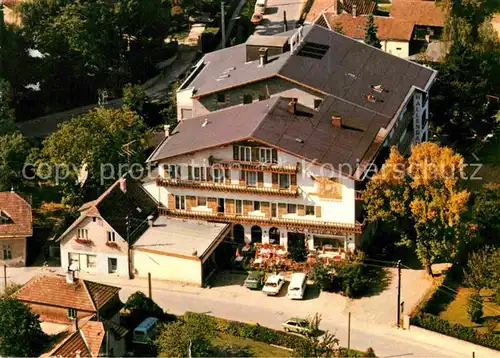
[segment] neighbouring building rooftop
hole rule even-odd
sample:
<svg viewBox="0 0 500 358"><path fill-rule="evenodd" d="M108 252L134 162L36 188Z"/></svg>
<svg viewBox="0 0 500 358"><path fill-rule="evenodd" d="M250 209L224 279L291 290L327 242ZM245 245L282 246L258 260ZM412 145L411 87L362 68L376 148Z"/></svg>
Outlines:
<svg viewBox="0 0 500 358"><path fill-rule="evenodd" d="M178 255L183 257L198 258L202 260L206 257L211 248L217 245L219 241L223 239L230 227L230 224L202 221L170 218L165 216L160 216L154 223L137 241L134 246L134 250L145 251L169 255Z"/></svg>
<svg viewBox="0 0 500 358"><path fill-rule="evenodd" d="M32 236L32 213L31 206L28 202L15 192L0 192L0 237L21 236Z"/></svg>

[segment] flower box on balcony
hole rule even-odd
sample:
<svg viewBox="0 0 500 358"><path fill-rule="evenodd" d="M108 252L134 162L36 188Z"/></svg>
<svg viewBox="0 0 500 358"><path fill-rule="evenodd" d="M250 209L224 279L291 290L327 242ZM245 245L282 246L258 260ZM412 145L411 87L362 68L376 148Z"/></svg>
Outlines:
<svg viewBox="0 0 500 358"><path fill-rule="evenodd" d="M92 240L88 239L81 238L77 238L75 241L80 244L85 245L90 245L92 242Z"/></svg>
<svg viewBox="0 0 500 358"><path fill-rule="evenodd" d="M119 247L117 243L116 242L108 241L107 243L106 241L106 246L113 248L117 248Z"/></svg>

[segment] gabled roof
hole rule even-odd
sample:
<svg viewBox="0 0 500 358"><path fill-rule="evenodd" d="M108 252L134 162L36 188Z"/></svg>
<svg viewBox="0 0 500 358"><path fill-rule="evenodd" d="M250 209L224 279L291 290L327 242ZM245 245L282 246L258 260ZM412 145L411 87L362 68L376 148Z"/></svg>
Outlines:
<svg viewBox="0 0 500 358"><path fill-rule="evenodd" d="M0 192L0 211L3 217L9 218L9 223L5 224L0 224L0 237L11 236L32 236L32 212L30 204L15 192Z"/></svg>
<svg viewBox="0 0 500 358"><path fill-rule="evenodd" d="M60 275L34 277L13 295L21 301L28 303L35 303L75 309L90 312L95 312L101 308L118 294L120 288L81 279L76 279L73 284L67 283L65 277ZM50 317L44 317L45 321L50 321Z"/></svg>
<svg viewBox="0 0 500 358"><path fill-rule="evenodd" d="M76 356L85 357L98 357L100 351L103 345L106 332L103 322L95 321L88 321L78 330L70 335L56 347L53 351L49 353L49 357L78 357Z"/></svg>
<svg viewBox="0 0 500 358"><path fill-rule="evenodd" d="M328 11L332 12L337 13L337 6L338 0L314 0L312 5L306 17L306 22L309 23L314 23L321 14L324 11Z"/></svg>
<svg viewBox="0 0 500 358"><path fill-rule="evenodd" d="M86 203L79 208L81 215L57 240L59 241L82 222L87 217L102 217L123 239L127 239L127 216L128 218L128 231L131 242L138 238L148 228L147 221L147 217L156 213L157 203L144 189L139 181L131 178L126 174L114 183L97 199ZM125 193L121 187L121 181L124 181L125 189Z"/></svg>
<svg viewBox="0 0 500 358"><path fill-rule="evenodd" d="M293 55L290 51L271 58L268 64L259 67L259 61L246 62L246 50L244 44L208 54L203 59L204 67L189 85L193 92L194 97L202 96L270 78L279 77L322 94L334 96L341 100L378 113L384 116L394 117L410 90L414 87L427 91L435 75L435 71L420 65L397 57L317 25L309 25L302 28L303 40ZM364 97L370 89L370 85L381 85L387 89L376 103L368 102ZM301 51L309 46L326 48L326 52L319 59L308 56L307 51Z"/></svg>
<svg viewBox="0 0 500 358"><path fill-rule="evenodd" d="M254 140L308 160L332 165L336 168L347 162L352 167L341 166L343 174L353 175L358 162L365 158L365 154L381 128L388 125L390 118L382 116L374 112L336 98L329 95L322 103L318 112L298 104L296 114L289 113L288 106L290 99L277 97L243 106L238 106L210 113L206 115L184 120L180 122L172 134L153 154L149 161L155 161L214 147L225 145L244 140ZM342 117L343 127L339 128L332 125L333 115Z"/></svg>

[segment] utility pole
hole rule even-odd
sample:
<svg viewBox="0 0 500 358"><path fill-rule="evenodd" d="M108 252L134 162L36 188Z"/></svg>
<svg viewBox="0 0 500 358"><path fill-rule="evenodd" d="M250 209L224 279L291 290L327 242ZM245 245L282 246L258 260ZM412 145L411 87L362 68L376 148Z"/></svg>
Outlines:
<svg viewBox="0 0 500 358"><path fill-rule="evenodd" d="M348 355L350 352L350 345L351 329L351 312L349 312L348 315L348 339L347 343L348 349Z"/></svg>
<svg viewBox="0 0 500 358"><path fill-rule="evenodd" d="M130 231L129 227L130 227L129 217L127 214L126 219L126 229L127 241L128 261L128 265L129 279L131 279L133 278L132 271L131 252L130 239Z"/></svg>
<svg viewBox="0 0 500 358"><path fill-rule="evenodd" d="M226 40L225 23L225 11L224 7L225 3L223 0L221 3L221 22L222 40L222 48L224 49L226 44Z"/></svg>
<svg viewBox="0 0 500 358"><path fill-rule="evenodd" d="M398 260L397 264L398 276L398 282L397 307L397 327L400 328L401 312L400 308L401 302L401 260Z"/></svg>
<svg viewBox="0 0 500 358"><path fill-rule="evenodd" d="M4 273L4 292L7 286L7 266L5 263L3 266L4 271L3 269Z"/></svg>
<svg viewBox="0 0 500 358"><path fill-rule="evenodd" d="M152 299L152 290L151 277L151 273L148 273L148 288L149 298Z"/></svg>
<svg viewBox="0 0 500 358"><path fill-rule="evenodd" d="M286 12L285 10L283 15L284 17L284 32L287 32L288 30L287 20L286 16Z"/></svg>

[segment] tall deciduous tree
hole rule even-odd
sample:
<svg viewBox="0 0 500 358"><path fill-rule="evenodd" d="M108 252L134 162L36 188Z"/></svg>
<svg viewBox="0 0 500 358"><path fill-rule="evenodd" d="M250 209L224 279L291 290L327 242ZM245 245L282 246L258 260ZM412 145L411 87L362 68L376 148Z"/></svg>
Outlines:
<svg viewBox="0 0 500 358"><path fill-rule="evenodd" d="M473 208L473 212L474 220L478 223L479 233L485 243L500 246L500 184L488 184L484 186L476 197Z"/></svg>
<svg viewBox="0 0 500 358"><path fill-rule="evenodd" d="M200 357L213 356L213 347L211 340L214 335L213 330L208 329L202 325L192 321L178 320L178 321L161 326L159 335L156 341L156 344L159 356L174 357L184 357L188 356L195 357Z"/></svg>
<svg viewBox="0 0 500 358"><path fill-rule="evenodd" d="M373 14L369 14L366 25L365 32L364 43L370 45L379 49L382 47L381 43L377 36L377 27L375 24Z"/></svg>
<svg viewBox="0 0 500 358"><path fill-rule="evenodd" d="M465 272L465 279L468 286L474 289L478 292L482 289L493 289L500 288L500 248L496 247L486 246L470 254Z"/></svg>
<svg viewBox="0 0 500 358"><path fill-rule="evenodd" d="M4 134L11 133L15 130L14 118L14 111L12 107L12 89L10 85L7 81L0 79L0 135Z"/></svg>
<svg viewBox="0 0 500 358"><path fill-rule="evenodd" d="M396 230L401 232L401 243L414 249L423 266L432 276L432 265L438 258L451 259L455 258L464 246L472 237L472 226L467 218L469 191L460 189L460 176L463 158L449 148L441 147L434 143L426 142L413 147L411 155L408 159L403 158L395 148L391 149L390 156L381 170L371 180L364 195L368 217L371 222L380 221L392 224Z"/></svg>
<svg viewBox="0 0 500 358"><path fill-rule="evenodd" d="M44 141L39 161L52 164L52 168L59 167L63 169L59 178L54 177L54 169L51 177L52 181L59 180L55 184L61 186L68 199L71 193L80 193L82 185L78 183L79 177L86 170L88 174L85 184L86 187L105 188L122 174L128 159L124 152L123 146L128 143L133 142L130 163L142 163L144 158L142 153L147 143L149 133L140 117L133 111L122 109L109 109L99 108L89 112L66 123Z"/></svg>
<svg viewBox="0 0 500 358"><path fill-rule="evenodd" d="M12 356L16 357L27 356L38 356L46 343L48 338L41 329L38 315L34 314L28 307L21 302L13 298L2 298L0 301L0 355L5 356Z"/></svg>

